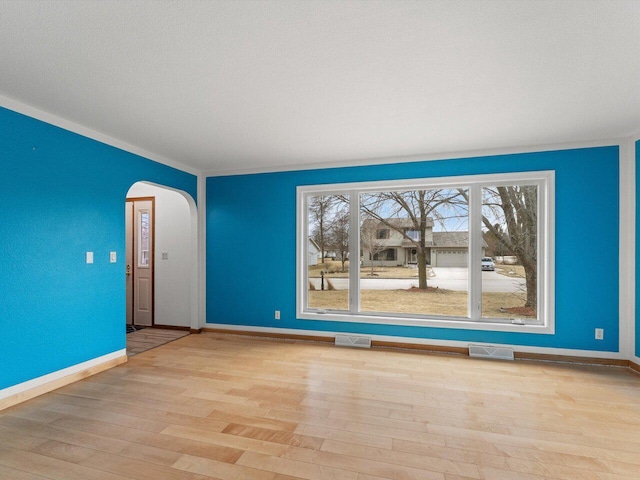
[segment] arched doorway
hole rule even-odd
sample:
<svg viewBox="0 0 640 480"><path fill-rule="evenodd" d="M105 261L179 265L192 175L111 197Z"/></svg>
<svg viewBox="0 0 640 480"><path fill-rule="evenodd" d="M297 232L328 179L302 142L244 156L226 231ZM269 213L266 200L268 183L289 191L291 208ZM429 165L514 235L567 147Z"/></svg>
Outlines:
<svg viewBox="0 0 640 480"><path fill-rule="evenodd" d="M126 322L128 332L135 331L137 335L127 335L127 348L129 356L141 352L145 346L153 347L187 334L193 328L197 328L197 293L198 289L197 260L197 213L195 203L189 194L167 187L147 182L136 182L127 192L125 204L126 212L126 244L125 271L127 293ZM137 334L142 328L148 328L144 334ZM134 339L144 339L134 345Z"/></svg>

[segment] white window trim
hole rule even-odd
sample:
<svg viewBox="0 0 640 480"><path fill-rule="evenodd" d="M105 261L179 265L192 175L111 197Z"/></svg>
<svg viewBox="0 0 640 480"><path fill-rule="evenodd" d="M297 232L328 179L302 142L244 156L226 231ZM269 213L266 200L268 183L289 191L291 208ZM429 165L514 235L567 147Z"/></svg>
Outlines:
<svg viewBox="0 0 640 480"><path fill-rule="evenodd" d="M393 325L403 325L442 328L548 334L555 334L555 255L555 171L536 171L492 174L368 182L360 182L302 186L297 187L296 229L297 233L296 266L296 311L298 319ZM304 259L308 258L308 209L307 200L309 196L340 194L349 194L351 225L359 225L359 193L389 190L431 189L469 186L470 200L469 225L470 238L469 253L470 266L477 264L477 268L471 268L469 278L469 310L471 318L436 316L375 314L359 312L359 296L351 293L359 291L360 275L349 275L349 311L335 311L307 310L308 281L306 263ZM480 318L479 304L481 288L481 261L482 255L481 204L478 200L482 186L515 185L538 185L538 223L540 232L538 239L538 318L535 322L527 321L523 324L514 324L511 319L494 319ZM359 258L359 229L351 229L350 258Z"/></svg>

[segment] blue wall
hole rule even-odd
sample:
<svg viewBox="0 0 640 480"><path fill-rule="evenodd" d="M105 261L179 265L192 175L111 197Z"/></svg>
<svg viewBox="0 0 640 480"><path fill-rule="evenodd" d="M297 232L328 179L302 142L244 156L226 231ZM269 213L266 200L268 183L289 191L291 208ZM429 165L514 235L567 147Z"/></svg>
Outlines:
<svg viewBox="0 0 640 480"><path fill-rule="evenodd" d="M490 342L590 350L618 351L619 229L619 147L594 148L449 160L220 177L207 178L207 322L240 325L364 333L421 338ZM296 187L300 185L522 171L556 170L556 335L524 334L435 328L302 320L296 319ZM605 340L594 340L595 327L605 328ZM281 310L281 321L272 320L276 309Z"/></svg>
<svg viewBox="0 0 640 480"><path fill-rule="evenodd" d="M127 190L135 181L146 180L180 189L196 198L196 177L0 107L0 274L0 389L125 348L124 202ZM85 264L85 251L94 251L94 265ZM109 251L117 251L118 263L109 264Z"/></svg>

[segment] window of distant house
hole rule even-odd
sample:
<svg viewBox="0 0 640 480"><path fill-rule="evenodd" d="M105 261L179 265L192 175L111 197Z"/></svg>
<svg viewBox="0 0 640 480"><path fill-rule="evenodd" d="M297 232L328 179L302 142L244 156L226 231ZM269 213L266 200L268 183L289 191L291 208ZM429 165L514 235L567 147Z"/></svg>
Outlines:
<svg viewBox="0 0 640 480"><path fill-rule="evenodd" d="M298 187L298 249L297 308L298 318L307 319L546 333L554 332L553 259L554 174L547 172L536 172L349 184ZM336 257L309 262L308 239L312 239L321 251L336 252Z"/></svg>
<svg viewBox="0 0 640 480"><path fill-rule="evenodd" d="M375 253L369 252L369 257L374 261L396 261L397 257L397 250L394 248L388 248Z"/></svg>
<svg viewBox="0 0 640 480"><path fill-rule="evenodd" d="M376 238L379 239L388 239L389 237L389 229L385 228L381 228L383 229L378 229L376 233Z"/></svg>
<svg viewBox="0 0 640 480"><path fill-rule="evenodd" d="M417 230L407 230L405 233L406 236L412 241L418 241L420 238L421 232Z"/></svg>

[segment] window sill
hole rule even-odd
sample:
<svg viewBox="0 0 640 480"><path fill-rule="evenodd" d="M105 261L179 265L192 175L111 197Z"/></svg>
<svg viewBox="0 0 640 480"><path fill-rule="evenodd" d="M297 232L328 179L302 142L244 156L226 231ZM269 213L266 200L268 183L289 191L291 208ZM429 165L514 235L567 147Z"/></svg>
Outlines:
<svg viewBox="0 0 640 480"><path fill-rule="evenodd" d="M539 334L555 334L554 326L537 323L513 324L509 318L503 321L494 319L478 321L473 321L466 319L436 318L418 318L362 314L355 315L348 313L328 312L324 313L305 311L298 311L296 316L300 320L334 321L339 322L407 326L470 330L528 333Z"/></svg>

